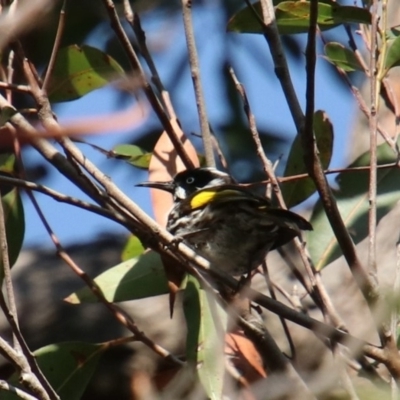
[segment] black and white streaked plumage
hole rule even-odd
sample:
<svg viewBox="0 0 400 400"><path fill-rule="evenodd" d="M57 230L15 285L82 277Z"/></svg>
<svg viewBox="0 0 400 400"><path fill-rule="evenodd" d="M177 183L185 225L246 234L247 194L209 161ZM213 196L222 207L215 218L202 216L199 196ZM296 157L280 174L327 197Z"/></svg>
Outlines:
<svg viewBox="0 0 400 400"><path fill-rule="evenodd" d="M168 216L167 230L173 234L182 238L202 256L209 260L212 268L217 268L232 275L241 275L247 273L256 268L263 260L269 251L277 248L285 244L300 234L301 230L312 230L311 224L300 216L290 211L271 207L270 201L266 198L255 195L249 189L239 186L231 176L214 168L198 168L178 173L171 182L145 182L137 185L161 189L170 192L174 198L174 205Z"/></svg>

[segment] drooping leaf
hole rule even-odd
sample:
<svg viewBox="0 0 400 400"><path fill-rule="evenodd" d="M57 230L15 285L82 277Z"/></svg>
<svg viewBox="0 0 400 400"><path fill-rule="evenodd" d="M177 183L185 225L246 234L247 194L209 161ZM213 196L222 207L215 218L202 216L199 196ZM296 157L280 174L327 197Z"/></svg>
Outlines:
<svg viewBox="0 0 400 400"><path fill-rule="evenodd" d="M116 158L121 158L129 163L134 166L143 169L148 169L150 164L152 153L146 151L135 145L127 144L121 144L113 147L112 153L118 157Z"/></svg>
<svg viewBox="0 0 400 400"><path fill-rule="evenodd" d="M17 259L21 250L25 232L25 225L24 210L20 194L18 189L9 185L1 185L1 196L3 207L9 260L10 266L13 266ZM15 164L15 156L8 153L0 154L0 174L12 177L14 176ZM3 263L0 249L0 285L4 276Z"/></svg>
<svg viewBox="0 0 400 400"><path fill-rule="evenodd" d="M344 172L338 175L337 180L340 189L334 193L341 215L356 245L368 235L368 212L369 204L368 199L369 171L358 171L356 172ZM307 242L310 253L317 269L322 268L340 256L341 252L336 239L320 202L318 201L312 213L311 222L315 231L307 233ZM381 169L377 171L377 217L378 221L391 210L400 199L400 189L398 184L400 177L400 171L397 167L389 169ZM379 164L388 163L395 161L392 151L387 144L382 144L377 148ZM369 153L365 153L356 160L349 168L357 166L364 166L369 165Z"/></svg>
<svg viewBox="0 0 400 400"><path fill-rule="evenodd" d="M51 102L56 102L69 101L77 99L94 90L103 87L116 79L121 78L124 74L122 67L110 56L102 51L90 46L84 45L80 47L76 45L71 45L60 49L57 55L47 91Z"/></svg>
<svg viewBox="0 0 400 400"><path fill-rule="evenodd" d="M4 214L6 223L6 232L9 256L9 260L11 267L16 262L22 246L25 230L25 222L23 205L21 199L19 191L15 188L9 192L9 193L2 197Z"/></svg>
<svg viewBox="0 0 400 400"><path fill-rule="evenodd" d="M186 346L186 356L189 364L188 368L195 368L205 391L209 399L218 400L222 398L223 383L225 371L224 350L224 338L227 322L227 314L217 303L214 297L201 288L196 278L189 276L184 293L184 312L188 330Z"/></svg>
<svg viewBox="0 0 400 400"><path fill-rule="evenodd" d="M321 161L324 169L328 168L332 155L334 134L332 124L324 111L319 110L314 113L314 130ZM282 191L287 207L291 208L305 200L315 192L316 188L313 182L309 177L301 180L283 182L281 186ZM293 142L289 155L285 171L284 176L289 176L306 173L307 171L304 163L303 150L300 137L298 134Z"/></svg>
<svg viewBox="0 0 400 400"><path fill-rule="evenodd" d="M95 344L80 342L63 342L65 343L52 344L44 347L34 352L36 358L39 366L51 385L60 397L61 399L76 400L80 400L86 387L93 375L102 354L106 350L107 346L103 344ZM16 400L20 398L10 392L2 391L0 398L6 400ZM17 374L15 374L10 378L9 383L15 386L20 387Z"/></svg>
<svg viewBox="0 0 400 400"><path fill-rule="evenodd" d="M318 17L317 22L319 27L322 31L331 29L341 24L348 23L354 23L371 24L371 15L368 10L362 8L351 6L343 6L333 1L320 1L318 7ZM284 34L295 34L308 32L309 23L310 1L280 1L275 7L275 15L279 33ZM234 15L230 20L227 27L228 31L246 33L263 33L262 28L259 22L255 17L251 8L246 7ZM253 7L260 17L262 13L260 2L255 2Z"/></svg>
<svg viewBox="0 0 400 400"><path fill-rule="evenodd" d="M397 37L393 40L388 43L389 48L388 48L385 61L385 70L386 72L390 70L392 68L400 65L400 36L398 37Z"/></svg>
<svg viewBox="0 0 400 400"><path fill-rule="evenodd" d="M333 64L338 67L344 70L349 72L358 70L359 71L363 71L363 68L352 50L349 49L339 43L334 42L330 42L325 45L325 51L326 59Z"/></svg>
<svg viewBox="0 0 400 400"><path fill-rule="evenodd" d="M157 253L150 251L130 260L122 262L116 266L109 269L98 276L94 280L103 293L106 299L111 302L118 302L145 298L167 293L168 291L167 281L160 257ZM98 302L97 298L88 287L85 287L68 296L65 300L73 304L92 302Z"/></svg>
<svg viewBox="0 0 400 400"><path fill-rule="evenodd" d="M136 257L140 256L145 250L145 249L142 244L138 237L134 235L130 235L126 243L122 253L121 256L122 261L127 261Z"/></svg>
<svg viewBox="0 0 400 400"><path fill-rule="evenodd" d="M253 339L252 340L240 331L235 332L226 333L225 340L225 354L230 357L235 368L243 374L242 376L251 384L267 377L267 373L263 364L263 358L256 346Z"/></svg>

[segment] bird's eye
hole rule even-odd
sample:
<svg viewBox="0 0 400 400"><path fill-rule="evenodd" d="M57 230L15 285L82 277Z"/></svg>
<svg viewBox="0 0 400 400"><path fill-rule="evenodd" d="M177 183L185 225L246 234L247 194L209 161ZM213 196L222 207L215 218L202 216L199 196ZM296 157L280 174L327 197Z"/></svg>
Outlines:
<svg viewBox="0 0 400 400"><path fill-rule="evenodd" d="M186 183L189 184L193 184L195 180L195 178L193 177L189 177L186 179Z"/></svg>

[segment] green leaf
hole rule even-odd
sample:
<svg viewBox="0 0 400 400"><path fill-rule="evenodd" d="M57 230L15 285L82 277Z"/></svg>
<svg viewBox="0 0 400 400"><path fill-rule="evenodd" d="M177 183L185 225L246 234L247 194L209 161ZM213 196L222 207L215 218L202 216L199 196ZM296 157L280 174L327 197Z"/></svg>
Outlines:
<svg viewBox="0 0 400 400"><path fill-rule="evenodd" d="M95 48L85 45L80 47L76 45L71 45L60 49L57 55L47 91L51 102L56 102L69 101L77 99L94 90L102 87L108 84L114 80L124 76L124 72L121 66L109 55Z"/></svg>
<svg viewBox="0 0 400 400"><path fill-rule="evenodd" d="M126 160L127 162L136 167L143 169L149 169L150 161L152 154L135 145L127 144L122 144L114 147L112 153L118 158Z"/></svg>
<svg viewBox="0 0 400 400"><path fill-rule="evenodd" d="M325 49L326 59L333 64L338 67L344 70L349 72L358 70L359 71L365 71L352 50L349 49L339 43L334 42L330 42L325 45Z"/></svg>
<svg viewBox="0 0 400 400"><path fill-rule="evenodd" d="M17 113L16 109L12 107L4 106L0 111L0 127L1 127L7 123L10 119L13 116Z"/></svg>
<svg viewBox="0 0 400 400"><path fill-rule="evenodd" d="M72 400L80 400L86 387L93 375L102 354L108 347L106 344L93 344L81 342L63 342L65 343L54 344L46 346L34 352L37 361L40 368L50 383L61 399ZM1 399L8 400L16 400L20 398L10 392L5 391L1 393ZM13 374L9 381L10 384L22 388L19 383L17 374Z"/></svg>
<svg viewBox="0 0 400 400"><path fill-rule="evenodd" d="M137 236L134 235L130 235L126 243L122 253L121 256L122 261L126 261L132 259L141 255L145 250L140 240Z"/></svg>
<svg viewBox="0 0 400 400"><path fill-rule="evenodd" d="M17 189L13 189L6 195L2 197L6 226L6 233L8 245L9 259L11 267L16 262L22 246L25 230L25 223L23 206L19 192Z"/></svg>
<svg viewBox="0 0 400 400"><path fill-rule="evenodd" d="M195 368L205 391L209 399L218 400L222 398L223 383L225 371L224 352L224 336L227 324L227 314L220 306L212 295L201 288L196 278L189 276L187 280L186 287L184 293L184 301L183 306L188 330L186 348L186 356L189 363L189 368Z"/></svg>
<svg viewBox="0 0 400 400"><path fill-rule="evenodd" d="M10 266L14 265L19 255L23 242L25 231L25 222L23 205L21 199L20 194L18 189L10 185L3 185L1 187L1 196L3 207L6 231L8 250L8 254ZM0 173L6 176L13 177L15 172L15 157L13 154L3 153L0 156ZM0 285L3 280L4 274L2 257L0 253Z"/></svg>
<svg viewBox="0 0 400 400"><path fill-rule="evenodd" d="M385 74L392 68L400 65L400 36L395 39L389 42L388 46L389 46L386 56L385 63Z"/></svg>
<svg viewBox="0 0 400 400"><path fill-rule="evenodd" d="M392 27L386 31L386 36L387 40L395 39L396 38L400 36L400 26L398 25Z"/></svg>
<svg viewBox="0 0 400 400"><path fill-rule="evenodd" d="M314 130L321 161L324 169L328 168L332 155L334 134L332 124L324 111L319 110L314 113ZM282 193L288 208L291 208L307 199L317 190L311 178L300 179L300 180L284 182L281 185ZM289 155L288 160L284 174L285 177L300 174L307 173L304 161L303 150L300 137L298 134L293 142Z"/></svg>
<svg viewBox="0 0 400 400"><path fill-rule="evenodd" d="M11 153L0 153L0 172L7 174L12 175L15 173L15 155Z"/></svg>
<svg viewBox="0 0 400 400"><path fill-rule="evenodd" d="M326 0L328 1L319 1L318 12L318 26L322 31L330 29L344 23L354 23L371 24L371 15L368 10L362 8L351 6L342 6L335 2ZM275 8L276 20L279 32L282 34L295 34L308 32L309 23L310 1L280 1ZM228 23L227 31L246 33L255 33L262 34L263 30L258 20L255 18L251 8L246 7L234 15ZM253 6L258 15L262 15L260 2L255 2Z"/></svg>
<svg viewBox="0 0 400 400"><path fill-rule="evenodd" d="M106 299L111 302L118 302L138 299L150 297L168 293L168 287L163 266L159 254L151 251L149 251L136 258L123 262L99 275L94 280L103 293ZM92 302L98 302L97 298L87 286L68 296L65 300L73 304Z"/></svg>
<svg viewBox="0 0 400 400"><path fill-rule="evenodd" d="M356 245L367 236L368 232L368 210L369 206L368 197L369 171L358 171L354 172L344 172L338 175L337 182L340 189L334 193L343 220ZM336 239L319 200L314 208L310 222L315 230L307 233L307 242L311 257L317 268L319 270L342 255ZM400 171L397 167L390 169L381 169L377 171L377 222L389 212L400 199L400 189L398 183L400 179ZM395 158L393 152L387 144L381 144L377 150L379 164L394 162ZM367 152L358 158L349 168L369 165L369 153Z"/></svg>

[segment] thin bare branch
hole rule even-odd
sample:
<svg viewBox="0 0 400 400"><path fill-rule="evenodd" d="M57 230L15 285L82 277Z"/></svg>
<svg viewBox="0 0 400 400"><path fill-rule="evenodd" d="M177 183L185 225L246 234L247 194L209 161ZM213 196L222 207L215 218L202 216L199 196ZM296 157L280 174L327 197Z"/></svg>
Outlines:
<svg viewBox="0 0 400 400"><path fill-rule="evenodd" d="M315 302L320 308L324 316L329 315L330 319L335 326L343 329L345 325L339 316L330 300L326 290L323 286L321 280L317 278L318 273L315 269L307 252L303 241L299 238L295 238L294 242L299 253L309 278L309 283L301 277L300 281L312 297ZM232 68L230 68L229 72L238 91L242 98L244 105L244 109L248 119L252 137L256 145L257 150L257 154L261 160L265 172L268 177L275 195L281 208L287 209L274 169L273 165L266 155L263 149L259 134L256 127L255 118L251 110L244 87L238 80ZM293 271L297 276L301 276L301 273L293 265Z"/></svg>
<svg viewBox="0 0 400 400"><path fill-rule="evenodd" d="M200 74L200 66L197 53L192 22L191 10L192 4L192 0L182 0L183 19L190 66L191 73L194 89L199 118L200 127L201 131L207 167L215 167L215 158L214 156L210 130L207 115Z"/></svg>
<svg viewBox="0 0 400 400"><path fill-rule="evenodd" d="M298 131L302 134L305 162L310 175L316 185L328 218L337 238L346 260L364 296L370 304L375 302L377 294L372 290L373 286L363 268L358 258L355 247L341 217L335 201L322 169L313 135L314 83L309 81L314 79L315 61L315 45L317 2L311 2L311 13L315 20L310 19L310 30L306 56L307 76L307 104L308 108L307 123L307 128L305 128L305 120L293 87L277 29L272 1L268 0L261 0L263 19L260 23L264 30L272 55L277 76L280 81ZM254 10L248 0L245 2ZM260 20L260 16L254 11L256 17Z"/></svg>
<svg viewBox="0 0 400 400"><path fill-rule="evenodd" d="M348 37L349 41L350 48L352 49L358 61L362 67L364 71L368 78L370 75L370 73L368 65L363 56L358 48L352 32L352 28L350 24L345 24L344 27Z"/></svg>
<svg viewBox="0 0 400 400"><path fill-rule="evenodd" d="M377 287L378 285L376 258L376 241L377 207L376 203L377 185L377 141L378 105L381 83L379 76L379 70L377 62L377 40L378 18L378 0L373 0L371 12L372 19L371 24L370 58L369 62L370 78L370 116L369 120L370 138L370 164L369 183L368 198L369 202L368 225L369 234L368 259L368 273ZM380 58L380 65L384 62Z"/></svg>
<svg viewBox="0 0 400 400"><path fill-rule="evenodd" d="M15 395L23 400L37 400L37 397L35 397L20 389L14 386L3 380L0 380L0 390L8 391L11 393L15 394Z"/></svg>
<svg viewBox="0 0 400 400"><path fill-rule="evenodd" d="M262 146L261 140L258 132L254 115L251 110L247 95L243 85L239 81L232 67L229 67L229 73L235 85L238 92L242 98L244 110L248 119L249 125L253 140L256 146L257 155L261 161L264 171L266 175L269 179L272 185L274 193L279 199L282 204L283 200L275 174L272 162L268 159L266 155Z"/></svg>
<svg viewBox="0 0 400 400"><path fill-rule="evenodd" d="M269 370L276 374L282 375L282 377L288 385L282 389L285 393L279 393L278 397L289 398L294 400L307 399L316 399L308 387L298 374L289 361L284 355L267 329L263 326L257 327L240 317L239 323L247 336L253 341L260 351L260 354L264 355L264 362Z"/></svg>
<svg viewBox="0 0 400 400"><path fill-rule="evenodd" d="M111 0L103 0L105 7L110 19L112 27L127 55L132 67L139 75L144 92L147 98L174 146L179 156L187 169L194 168L194 164L187 154L172 125L170 119L166 113L148 81L138 58L132 46L126 33L123 28L120 20L116 11L114 2Z"/></svg>
<svg viewBox="0 0 400 400"><path fill-rule="evenodd" d="M304 161L310 176L315 183L327 216L347 262L359 287L371 308L375 305L378 295L374 290L374 282L370 280L359 259L354 244L348 231L343 221L339 211L331 189L327 182L318 154L318 150L316 145L313 128L314 110L314 96L316 53L315 47L316 43L316 24L318 9L318 2L310 2L310 25L306 53L306 70L307 78L306 101L306 116L304 129L301 134L304 156Z"/></svg>
<svg viewBox="0 0 400 400"><path fill-rule="evenodd" d="M32 2L20 2L19 7L15 7L18 2L14 1L10 7L9 12L3 12L0 16L0 51L3 53L4 48L17 37L27 32L36 26L37 21L45 19L49 14L52 6L54 2L47 0L39 0Z"/></svg>
<svg viewBox="0 0 400 400"><path fill-rule="evenodd" d="M0 198L0 244L5 286L7 298L7 303L4 297L3 293L0 289L0 306L8 322L13 334L14 348L19 356L18 359L13 358L14 363L21 368L21 380L25 381L26 385L38 395L40 399L58 399L58 396L45 377L39 367L34 356L27 345L19 327L17 310L11 274L11 268L8 254L8 239L6 233L6 227L3 204Z"/></svg>
<svg viewBox="0 0 400 400"><path fill-rule="evenodd" d="M398 330L400 314L400 308L396 299L395 302L391 307L391 315L390 328L392 337L398 337ZM400 289L400 236L396 245L396 266L392 292L395 296L399 293ZM398 389L397 383L393 376L391 379L391 383L392 399L398 399L399 387Z"/></svg>
<svg viewBox="0 0 400 400"><path fill-rule="evenodd" d="M0 240L1 262L4 276L4 280L6 293L8 304L9 311L12 316L15 323L16 329L19 330L18 323L18 317L16 304L15 297L11 275L11 267L9 258L8 241L11 238L7 238L6 231L6 224L3 203L0 199ZM21 348L19 342L15 336L14 331L14 347L16 351L20 352Z"/></svg>
<svg viewBox="0 0 400 400"><path fill-rule="evenodd" d="M52 51L49 62L43 82L42 90L46 91L49 82L54 68L56 58L60 45L65 26L65 16L66 10L67 0L63 0L63 3L60 12L58 25L56 35L53 46Z"/></svg>
<svg viewBox="0 0 400 400"><path fill-rule="evenodd" d="M295 348L292 336L288 328L286 320L281 317L279 317L283 329L286 337L289 344L291 355L292 360L295 361L296 359L296 348ZM277 300L276 294L275 292L274 285L271 280L271 278L269 272L267 263L264 261L262 265L263 273L269 292L270 292L271 298Z"/></svg>
<svg viewBox="0 0 400 400"><path fill-rule="evenodd" d="M176 114L174 109L170 98L169 93L165 88L162 82L152 57L148 49L146 40L146 36L141 24L140 18L138 13L134 13L131 7L129 0L124 0L123 3L125 17L128 22L131 26L136 36L137 41L139 46L140 52L147 64L151 73L151 79L153 83L158 90L161 95L165 108L168 112L169 118L176 119Z"/></svg>
<svg viewBox="0 0 400 400"><path fill-rule="evenodd" d="M3 89L17 92L30 94L31 91L29 86L16 84L9 83L0 81L0 89Z"/></svg>
<svg viewBox="0 0 400 400"><path fill-rule="evenodd" d="M343 69L336 65L335 64L335 68L349 88L358 105L360 111L364 114L368 121L370 120L370 110L359 90L356 86L353 85L347 73ZM369 77L370 73L369 69L364 60L357 47L352 34L350 26L345 26L346 30L349 40L349 44L358 60L364 69L365 74ZM396 143L396 142L386 130L377 122L377 131L393 150L397 156L399 152ZM322 40L325 45L327 43L323 34L319 31Z"/></svg>
<svg viewBox="0 0 400 400"><path fill-rule="evenodd" d="M125 217L112 210L104 208L77 198L58 192L48 187L25 180L15 178L11 178L7 176L0 175L0 183L7 184L25 189L39 192L49 196L50 197L59 202L68 204L91 212L112 220L125 226L128 222Z"/></svg>
<svg viewBox="0 0 400 400"><path fill-rule="evenodd" d="M7 303L5 299L2 291L0 291L0 306L10 326L14 339L14 346L16 354L12 357L13 363L21 369L21 378L27 385L31 389L43 400L58 399L58 397L52 387L51 387L38 366L34 357L30 351L19 328L14 292L11 276L11 272L8 251L8 239L6 233L6 226L4 212L3 203L0 199L0 240L1 258L4 275L5 289L6 287Z"/></svg>
<svg viewBox="0 0 400 400"><path fill-rule="evenodd" d="M31 352L24 339L15 319L6 302L3 294L0 290L0 306L17 341L18 341L19 349L16 354L12 359L13 364L20 369L20 381L41 399L46 400L59 400L59 397L49 383L38 366L35 356Z"/></svg>
<svg viewBox="0 0 400 400"><path fill-rule="evenodd" d="M262 18L256 13L248 0L245 2L250 6L261 25L270 50L274 65L276 75L280 83L288 105L298 133L304 129L304 114L302 110L296 94L290 74L289 69L276 23L274 8L272 0L261 0Z"/></svg>

